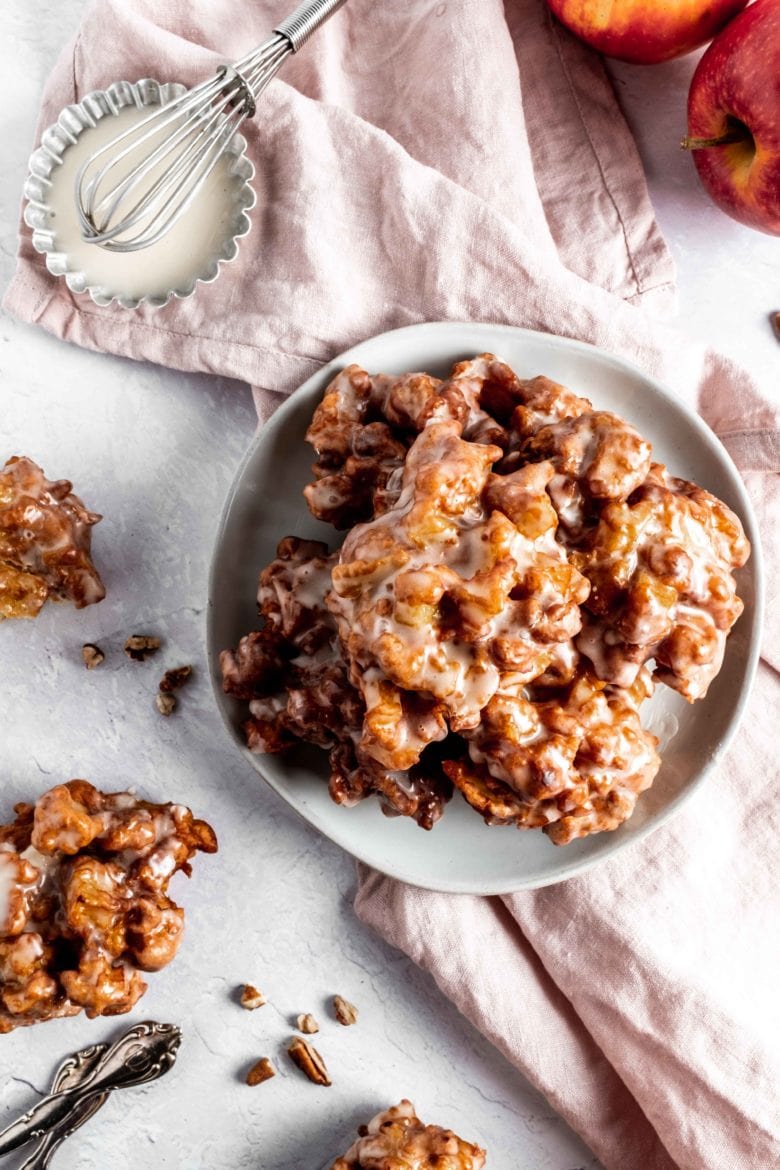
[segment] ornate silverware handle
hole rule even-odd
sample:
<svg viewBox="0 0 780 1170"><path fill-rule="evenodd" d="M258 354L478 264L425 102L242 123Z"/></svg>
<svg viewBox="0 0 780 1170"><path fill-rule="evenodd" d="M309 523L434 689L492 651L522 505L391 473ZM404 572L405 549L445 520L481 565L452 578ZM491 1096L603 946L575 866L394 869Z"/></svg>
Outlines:
<svg viewBox="0 0 780 1170"><path fill-rule="evenodd" d="M182 1033L174 1025L145 1022L131 1029L106 1051L91 1071L76 1085L45 1097L21 1118L0 1134L0 1156L7 1154L29 1141L65 1124L72 1113L96 1095L149 1082L165 1074L174 1064Z"/></svg>
<svg viewBox="0 0 780 1170"><path fill-rule="evenodd" d="M290 41L294 52L298 50L322 24L331 15L347 1L345 0L304 0L291 14L272 30L283 35Z"/></svg>
<svg viewBox="0 0 780 1170"><path fill-rule="evenodd" d="M37 1144L18 1170L46 1170L54 1154L65 1139L94 1115L108 1098L108 1093L98 1093L81 1104L76 1104L66 1120L61 1126L52 1128ZM75 1086L90 1074L108 1048L104 1042L82 1050L67 1058L59 1067L52 1082L51 1091L56 1092Z"/></svg>

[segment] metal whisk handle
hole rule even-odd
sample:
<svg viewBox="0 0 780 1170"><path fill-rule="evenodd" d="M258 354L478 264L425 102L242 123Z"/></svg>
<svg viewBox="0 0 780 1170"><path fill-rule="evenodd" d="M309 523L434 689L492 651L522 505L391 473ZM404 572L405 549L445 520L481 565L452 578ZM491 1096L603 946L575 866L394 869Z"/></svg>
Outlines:
<svg viewBox="0 0 780 1170"><path fill-rule="evenodd" d="M275 27L273 31L285 36L289 41L295 53L322 24L326 19L345 3L345 0L304 0L290 15Z"/></svg>

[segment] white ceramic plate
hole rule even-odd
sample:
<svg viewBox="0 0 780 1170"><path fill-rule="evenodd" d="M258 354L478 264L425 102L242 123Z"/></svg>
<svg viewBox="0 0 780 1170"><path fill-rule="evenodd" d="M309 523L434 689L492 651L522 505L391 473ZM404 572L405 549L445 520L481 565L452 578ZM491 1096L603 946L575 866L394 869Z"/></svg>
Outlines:
<svg viewBox="0 0 780 1170"><path fill-rule="evenodd" d="M745 489L725 450L701 420L679 404L663 386L627 362L583 343L511 327L476 324L435 323L412 326L377 336L348 350L307 381L277 412L252 443L229 493L217 538L210 583L208 642L213 684L224 719L247 762L306 820L356 857L383 872L424 888L467 893L502 893L559 882L616 853L661 826L705 780L731 740L743 711L758 658L761 606L760 552L754 518ZM523 378L543 373L591 399L596 406L627 417L653 444L655 458L667 464L672 473L692 480L718 495L741 517L754 551L738 578L745 611L729 639L724 666L705 700L691 706L663 685L645 707L645 721L665 742L662 767L651 789L640 798L635 815L619 829L556 848L542 832L488 826L456 793L434 830L426 832L409 819L385 817L373 798L351 809L335 805L328 797L326 755L310 748L288 756L254 756L244 747L239 725L246 716L246 707L222 694L218 663L219 650L236 645L242 635L257 626L255 597L258 570L274 557L277 540L288 534L324 540L334 547L334 531L311 517L301 493L314 458L303 434L325 386L342 366L355 361L371 372L399 373L420 369L444 376L454 362L487 350L498 355Z"/></svg>

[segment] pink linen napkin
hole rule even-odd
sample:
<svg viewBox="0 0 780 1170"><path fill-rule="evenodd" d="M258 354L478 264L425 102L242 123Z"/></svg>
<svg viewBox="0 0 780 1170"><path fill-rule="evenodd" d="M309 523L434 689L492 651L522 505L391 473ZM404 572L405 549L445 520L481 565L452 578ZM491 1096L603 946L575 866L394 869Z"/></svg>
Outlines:
<svg viewBox="0 0 780 1170"><path fill-rule="evenodd" d="M558 887L504 898L452 897L422 892L361 871L358 914L432 972L444 992L545 1094L611 1170L765 1170L780 1164L780 1000L775 987L780 961L779 789L772 733L780 720L777 586L780 443L776 418L745 372L646 316L674 306L673 270L650 207L638 156L599 61L553 23L542 0L350 0L268 90L248 138L258 169L258 210L239 258L215 283L160 311L100 309L49 275L23 231L17 273L4 299L7 310L84 346L247 380L253 386L261 420L306 377L343 348L376 332L420 320L469 319L516 324L583 339L627 356L663 380L716 430L743 472L763 526L770 598L764 660L740 737L716 775L676 821L624 855ZM88 12L77 38L64 52L43 95L41 129L68 103L116 79L149 76L192 83L260 41L290 0L261 0L238 7L227 0L102 0Z"/></svg>

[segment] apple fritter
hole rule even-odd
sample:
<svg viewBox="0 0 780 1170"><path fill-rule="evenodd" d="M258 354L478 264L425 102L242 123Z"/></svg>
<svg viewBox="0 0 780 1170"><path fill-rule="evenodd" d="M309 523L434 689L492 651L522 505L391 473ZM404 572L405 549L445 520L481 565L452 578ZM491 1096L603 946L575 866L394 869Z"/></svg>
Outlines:
<svg viewBox="0 0 780 1170"><path fill-rule="evenodd" d="M531 699L526 688L508 681L486 706L479 728L465 734L469 757L443 763L445 771L470 804L491 824L514 824L522 828L541 828L558 845L592 833L615 829L632 814L639 794L651 785L660 765L657 738L642 728L638 710L654 688L648 671L642 670L630 688L613 687L597 679L586 667L581 667L569 686Z"/></svg>
<svg viewBox="0 0 780 1170"><path fill-rule="evenodd" d="M655 659L654 677L692 701L703 697L722 664L727 636L743 609L732 572L746 563L750 550L739 520L725 504L699 486L670 476L664 466L654 463L642 484L626 498L613 500L603 509L597 526L570 559L592 583L585 606L587 617L577 641L580 650L589 657L599 678L621 686L631 686L642 664Z"/></svg>
<svg viewBox="0 0 780 1170"><path fill-rule="evenodd" d="M103 794L85 780L74 780L45 792L34 804L17 804L15 821L0 827L0 1034L24 1025L85 1011L89 1017L128 1013L147 988L141 973L157 971L173 960L181 941L185 913L167 896L168 882L178 870L190 874L190 861L196 852L215 853L218 844L212 828L182 805L148 803L127 792Z"/></svg>
<svg viewBox="0 0 780 1170"><path fill-rule="evenodd" d="M105 595L105 589L91 559L91 528L101 519L100 515L88 511L67 480L49 481L39 466L28 458L12 457L0 471L0 619L37 616L47 599L72 601L78 609L99 602Z"/></svg>
<svg viewBox="0 0 780 1170"><path fill-rule="evenodd" d="M366 1126L361 1127L360 1136L345 1154L333 1163L331 1170L428 1170L433 1166L438 1170L482 1170L485 1164L485 1150L460 1138L452 1130L433 1125L426 1125L417 1117L413 1104L405 1098L398 1105L389 1108L376 1116Z"/></svg>

